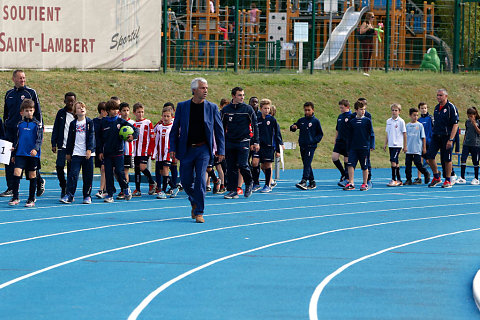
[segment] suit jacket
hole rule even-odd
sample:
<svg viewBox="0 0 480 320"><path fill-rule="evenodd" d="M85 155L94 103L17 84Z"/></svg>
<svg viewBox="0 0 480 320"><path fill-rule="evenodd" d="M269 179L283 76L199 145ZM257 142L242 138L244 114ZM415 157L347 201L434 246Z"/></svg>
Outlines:
<svg viewBox="0 0 480 320"><path fill-rule="evenodd" d="M190 113L191 99L178 104L176 109L174 122L169 136L170 142L170 152L176 152L176 157L181 161L186 154L187 150L188 131L189 127ZM218 155L225 155L225 144L224 131L217 105L209 101L205 100L204 107L204 111L205 131L207 139L207 144L212 155L213 153L214 138L216 145Z"/></svg>

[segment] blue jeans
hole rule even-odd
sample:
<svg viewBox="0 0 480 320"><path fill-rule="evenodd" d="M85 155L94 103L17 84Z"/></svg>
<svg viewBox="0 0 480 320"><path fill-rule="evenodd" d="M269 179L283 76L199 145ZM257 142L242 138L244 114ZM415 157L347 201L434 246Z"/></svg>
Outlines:
<svg viewBox="0 0 480 320"><path fill-rule="evenodd" d="M196 205L194 212L195 215L203 215L206 190L206 170L211 157L212 156L207 145L206 144L196 148L188 148L185 156L180 161L180 176L182 185L187 195L192 206Z"/></svg>
<svg viewBox="0 0 480 320"><path fill-rule="evenodd" d="M310 181L314 180L313 170L312 169L311 164L313 160L314 154L316 147L308 147L310 146L304 147L300 146L300 151L303 164L303 171L302 180L306 180Z"/></svg>
<svg viewBox="0 0 480 320"><path fill-rule="evenodd" d="M80 169L82 169L83 187L83 197L85 198L90 196L92 187L93 175L93 156L87 159L83 156L72 156L70 167L67 178L67 195L73 197L74 197L76 191L79 175Z"/></svg>
<svg viewBox="0 0 480 320"><path fill-rule="evenodd" d="M104 156L104 163L106 183L107 192L109 197L113 197L114 191L115 190L114 183L114 169L119 183L122 191L128 188L128 184L126 180L124 169L124 155L119 155L117 156Z"/></svg>
<svg viewBox="0 0 480 320"><path fill-rule="evenodd" d="M236 191L238 184L238 170L242 175L246 186L252 182L252 175L248 163L250 141L240 142L234 142L226 141L226 153L227 175L227 183L228 181L227 190L230 191Z"/></svg>

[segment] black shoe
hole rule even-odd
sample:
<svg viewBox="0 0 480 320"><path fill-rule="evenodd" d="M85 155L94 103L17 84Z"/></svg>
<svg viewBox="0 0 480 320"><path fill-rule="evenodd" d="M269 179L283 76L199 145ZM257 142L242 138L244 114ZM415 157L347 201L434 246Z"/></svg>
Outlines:
<svg viewBox="0 0 480 320"><path fill-rule="evenodd" d="M38 197L42 196L45 192L45 179L41 178L38 183L37 186L36 196Z"/></svg>
<svg viewBox="0 0 480 320"><path fill-rule="evenodd" d="M8 189L7 190L1 193L0 192L0 197L12 197L13 195L13 191Z"/></svg>
<svg viewBox="0 0 480 320"><path fill-rule="evenodd" d="M245 186L244 195L244 197L248 198L249 197L250 197L252 193L253 183L252 181L250 184Z"/></svg>
<svg viewBox="0 0 480 320"><path fill-rule="evenodd" d="M428 184L430 181L431 177L429 172L427 171L424 176L424 180L425 184Z"/></svg>
<svg viewBox="0 0 480 320"><path fill-rule="evenodd" d="M303 179L298 183L297 182L296 187L302 190L307 190L308 186L307 188L306 180L303 180Z"/></svg>
<svg viewBox="0 0 480 320"><path fill-rule="evenodd" d="M311 180L309 183L307 188L310 189L314 189L316 188L316 184L314 180Z"/></svg>
<svg viewBox="0 0 480 320"><path fill-rule="evenodd" d="M236 191L230 191L228 194L224 195L224 198L227 199L237 199L238 197L238 195Z"/></svg>
<svg viewBox="0 0 480 320"><path fill-rule="evenodd" d="M409 179L407 179L404 183L404 185L413 185L412 181Z"/></svg>
<svg viewBox="0 0 480 320"><path fill-rule="evenodd" d="M221 182L219 178L215 184L214 182L213 189L213 194L217 194L220 189L220 186Z"/></svg>
<svg viewBox="0 0 480 320"><path fill-rule="evenodd" d="M422 179L420 178L416 178L413 182L414 185L418 185L422 184Z"/></svg>
<svg viewBox="0 0 480 320"><path fill-rule="evenodd" d="M66 194L66 188L61 188L61 195L60 199L64 198Z"/></svg>

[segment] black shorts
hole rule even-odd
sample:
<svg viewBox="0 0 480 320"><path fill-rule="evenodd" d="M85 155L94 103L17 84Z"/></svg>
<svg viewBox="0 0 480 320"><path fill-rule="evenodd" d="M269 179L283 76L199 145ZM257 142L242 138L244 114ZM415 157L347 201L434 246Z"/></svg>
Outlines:
<svg viewBox="0 0 480 320"><path fill-rule="evenodd" d="M434 135L433 134L431 143L427 151L426 158L427 159L435 159L436 156L438 151L440 150L441 156L441 161L444 162L451 162L452 160L453 142L452 144L452 148L448 149L446 149L446 145L449 140L449 136L447 135Z"/></svg>
<svg viewBox="0 0 480 320"><path fill-rule="evenodd" d="M399 156L401 152L402 148L394 147L389 147L390 158L390 162L392 162L398 164L399 162Z"/></svg>
<svg viewBox="0 0 480 320"><path fill-rule="evenodd" d="M368 168L369 163L370 151L369 149L352 149L347 153L349 154L348 161L348 166L356 167L357 162L360 162L361 169L363 170L367 170Z"/></svg>
<svg viewBox="0 0 480 320"><path fill-rule="evenodd" d="M173 164L172 163L171 161L156 161L155 166L156 164L156 168L158 165L161 169L162 168L166 166L169 167Z"/></svg>
<svg viewBox="0 0 480 320"><path fill-rule="evenodd" d="M104 163L103 161L99 159L98 155L96 153L95 157L95 161L94 159L95 164L95 168L102 168L100 167L105 164Z"/></svg>
<svg viewBox="0 0 480 320"><path fill-rule="evenodd" d="M40 163L39 158L35 157L23 156L16 156L15 159L15 168L19 168L28 172L32 171L36 171L38 169L39 161Z"/></svg>
<svg viewBox="0 0 480 320"><path fill-rule="evenodd" d="M134 162L135 166L142 164L148 164L148 156L135 156L134 158Z"/></svg>
<svg viewBox="0 0 480 320"><path fill-rule="evenodd" d="M275 161L275 150L273 146L261 146L259 151L260 163L273 162Z"/></svg>
<svg viewBox="0 0 480 320"><path fill-rule="evenodd" d="M133 160L133 156L125 155L124 158L124 168L132 168L134 167Z"/></svg>
<svg viewBox="0 0 480 320"><path fill-rule="evenodd" d="M259 159L260 157L260 151L258 151L258 152L254 150L250 152L250 156L252 159L255 158Z"/></svg>
<svg viewBox="0 0 480 320"><path fill-rule="evenodd" d="M345 141L341 140L336 140L334 147L333 152L337 153L345 157L348 157L348 149L347 144Z"/></svg>

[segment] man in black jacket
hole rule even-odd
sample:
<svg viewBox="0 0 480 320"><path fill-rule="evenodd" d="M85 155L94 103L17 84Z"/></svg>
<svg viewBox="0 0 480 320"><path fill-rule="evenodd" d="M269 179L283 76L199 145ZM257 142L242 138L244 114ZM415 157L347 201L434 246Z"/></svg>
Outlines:
<svg viewBox="0 0 480 320"><path fill-rule="evenodd" d="M221 117L225 133L226 156L227 170L227 190L229 193L223 197L229 199L233 199L238 198L237 190L238 174L239 169L243 177L245 184L244 196L249 197L252 192L253 183L252 176L248 163L249 149L254 150L258 152L259 146L257 118L255 112L251 106L244 103L245 94L243 89L239 87L232 88L232 102L221 110Z"/></svg>

